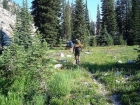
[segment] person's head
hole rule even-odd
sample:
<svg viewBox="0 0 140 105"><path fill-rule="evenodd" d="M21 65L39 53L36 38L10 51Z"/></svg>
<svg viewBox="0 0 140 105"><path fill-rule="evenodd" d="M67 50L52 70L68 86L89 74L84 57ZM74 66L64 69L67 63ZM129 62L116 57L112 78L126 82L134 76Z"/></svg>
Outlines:
<svg viewBox="0 0 140 105"><path fill-rule="evenodd" d="M77 38L75 41L75 44L78 44L79 42L79 40Z"/></svg>

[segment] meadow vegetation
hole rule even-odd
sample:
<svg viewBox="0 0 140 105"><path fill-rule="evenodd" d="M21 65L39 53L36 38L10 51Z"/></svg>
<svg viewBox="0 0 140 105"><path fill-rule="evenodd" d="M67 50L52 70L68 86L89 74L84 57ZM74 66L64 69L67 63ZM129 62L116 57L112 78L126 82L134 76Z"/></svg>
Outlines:
<svg viewBox="0 0 140 105"><path fill-rule="evenodd" d="M136 63L127 63L127 61L132 60L137 60L138 52L133 49L138 46L121 46L99 47L89 47L90 50L88 54L84 53L87 51L84 49L82 50L81 55L81 61L80 65L73 65L74 57L68 58L65 56L71 54L68 50L64 50L64 48L61 48L62 50L55 49L51 50L47 47L46 43L41 44L35 42L26 52L23 47L16 45L12 45L5 49L3 53L0 57L0 64L1 62L0 68L1 72L0 73L0 104L3 105L64 105L90 105L88 104L97 105L111 105L112 103L109 97L110 97L114 94L119 94L119 100L122 104L127 105L140 105L140 73ZM62 63L63 67L58 69L54 69L54 65L58 63ZM60 59L59 53L64 52L65 57ZM102 90L102 86L97 83L93 80L95 80L104 86L104 90ZM61 62L61 60L66 60L66 62ZM123 61L121 63L117 61ZM39 41L35 40L37 42Z"/></svg>

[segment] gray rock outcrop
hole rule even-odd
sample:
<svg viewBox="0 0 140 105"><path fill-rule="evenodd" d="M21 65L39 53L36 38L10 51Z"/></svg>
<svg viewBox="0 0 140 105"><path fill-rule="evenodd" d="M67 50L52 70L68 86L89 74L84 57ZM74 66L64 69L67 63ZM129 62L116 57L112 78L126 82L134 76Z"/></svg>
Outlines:
<svg viewBox="0 0 140 105"><path fill-rule="evenodd" d="M8 11L7 10L0 7L0 30L1 30L5 33L10 37L14 36L13 35L13 31L15 24L16 19L16 15L11 13L12 12Z"/></svg>

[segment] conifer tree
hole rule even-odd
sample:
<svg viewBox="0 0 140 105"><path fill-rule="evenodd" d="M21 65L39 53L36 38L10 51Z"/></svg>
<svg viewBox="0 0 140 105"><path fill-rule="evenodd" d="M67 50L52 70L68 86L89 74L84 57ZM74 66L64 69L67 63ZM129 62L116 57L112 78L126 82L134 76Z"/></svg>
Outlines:
<svg viewBox="0 0 140 105"><path fill-rule="evenodd" d="M22 10L18 12L17 16L16 31L15 29L16 34L15 32L16 37L15 42L16 42L20 45L22 45L26 48L28 48L28 47L31 43L32 42L31 37L32 33L31 29L32 31L31 26L31 22L30 15L28 11L28 7L27 0L23 0L23 4L21 9Z"/></svg>
<svg viewBox="0 0 140 105"><path fill-rule="evenodd" d="M90 41L91 37L91 35L94 35L94 31L93 33L94 29L93 26L94 28L94 23L92 27L92 25L91 21L90 23L89 12L88 7L87 0L86 0L85 7L85 11L84 9L85 15L85 21L86 29L87 33L86 31L87 41L85 40L86 41L86 45L89 46ZM85 38L86 38L86 37L85 36Z"/></svg>
<svg viewBox="0 0 140 105"><path fill-rule="evenodd" d="M105 25L103 29L102 27L101 33L100 37L99 35L97 40L98 44L98 45L102 46L109 45L112 43L111 37L112 38L107 31L106 27Z"/></svg>
<svg viewBox="0 0 140 105"><path fill-rule="evenodd" d="M75 14L75 5L72 1L71 6L71 39L74 40L73 35L74 37L74 26Z"/></svg>
<svg viewBox="0 0 140 105"><path fill-rule="evenodd" d="M61 35L65 37L63 38L67 40L71 39L71 10L69 2L66 2L64 6L63 17L63 25L62 23L63 27L62 25L63 29L62 27L63 35Z"/></svg>
<svg viewBox="0 0 140 105"><path fill-rule="evenodd" d="M21 24L20 20L21 22L20 11L18 9L16 12L16 21L15 25L14 32L13 42L19 45L20 45L20 39L21 41L20 37L20 35L21 29L20 31Z"/></svg>
<svg viewBox="0 0 140 105"><path fill-rule="evenodd" d="M61 7L60 9L61 0L34 0L32 3L32 14L34 18L35 26L39 27L38 28L38 29L42 35L42 39L45 39L47 43L51 45L51 46L55 45L58 37L57 38L58 34L59 30L58 31L59 27L59 18L61 15L60 11Z"/></svg>
<svg viewBox="0 0 140 105"><path fill-rule="evenodd" d="M124 27L125 23L124 25L125 21L123 20L126 20L126 15L125 17L126 13L125 15L126 11L126 8L124 7L126 7L124 3L122 3L122 0L117 0L116 7L116 17L118 32L121 34L123 34L124 32L125 25Z"/></svg>
<svg viewBox="0 0 140 105"><path fill-rule="evenodd" d="M95 34L95 23L92 21L91 20L89 30L90 36L94 36Z"/></svg>
<svg viewBox="0 0 140 105"><path fill-rule="evenodd" d="M140 23L139 25L140 21L139 16L140 15L139 12L139 7L138 0L132 0L132 25L131 23L132 27L132 29L131 27L132 31L129 35L128 38L127 42L128 40L127 44L128 42L128 45L131 45L138 44L138 40L140 37L139 32L140 28L139 30L140 26Z"/></svg>
<svg viewBox="0 0 140 105"><path fill-rule="evenodd" d="M106 25L106 28L109 34L110 34L113 38L116 31L116 18L114 6L114 0L103 0L101 1L102 3L102 26Z"/></svg>
<svg viewBox="0 0 140 105"><path fill-rule="evenodd" d="M96 28L96 35L100 35L101 29L101 19L100 14L101 16L99 6L98 4L97 9L97 15Z"/></svg>
<svg viewBox="0 0 140 105"><path fill-rule="evenodd" d="M88 9L87 0L86 0L85 7L85 18L87 29L88 31L90 28L90 24L89 13Z"/></svg>
<svg viewBox="0 0 140 105"><path fill-rule="evenodd" d="M75 8L73 12L75 12L71 15L73 15L73 20L72 21L73 23L72 30L73 28L72 32L73 30L72 39L76 40L75 39L77 38L80 39L83 44L86 45L87 45L87 40L88 42L87 37L88 37L87 33L87 29L85 21L85 15L84 11L85 9L84 5L83 0L76 0L75 3Z"/></svg>
<svg viewBox="0 0 140 105"><path fill-rule="evenodd" d="M130 31L131 23L130 25L131 17L131 0L117 0L116 5L116 14L117 28L118 33L121 34L118 36L122 37L120 35L122 35L124 40L127 40L127 37L129 33L128 32Z"/></svg>

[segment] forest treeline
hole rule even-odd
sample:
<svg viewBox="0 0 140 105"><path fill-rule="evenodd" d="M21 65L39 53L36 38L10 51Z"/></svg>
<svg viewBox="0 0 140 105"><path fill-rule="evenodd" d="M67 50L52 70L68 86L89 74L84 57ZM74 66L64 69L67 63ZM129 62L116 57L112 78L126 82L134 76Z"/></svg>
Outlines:
<svg viewBox="0 0 140 105"><path fill-rule="evenodd" d="M46 40L49 44L54 45L60 42L60 39L64 39L66 40L78 38L86 45L88 44L90 39L91 45L97 46L96 45L100 46L105 45L120 45L124 44L131 45L139 44L140 40L140 18L140 10L139 6L140 4L139 0L116 0L114 3L114 0L101 0L102 4L100 9L99 4L97 7L97 16L96 14L97 19L96 23L92 21L89 16L89 12L87 2L87 0L84 3L84 0L76 0L72 3L70 5L69 1L65 0L52 1L44 0L34 0L32 3L31 11L35 24L38 28L42 35L42 38Z"/></svg>
<svg viewBox="0 0 140 105"><path fill-rule="evenodd" d="M10 0L3 0L2 4L4 8L11 11L14 10L14 13L16 13L18 19L18 14L23 14L18 12L23 12L22 9L27 9L27 11L24 11L24 14L28 13L29 16L30 14L30 19L27 19L26 23L34 23L37 29L41 34L41 39L42 39L48 43L49 45L54 46L58 44L63 40L70 40L70 39L74 40L75 38L79 38L86 47L87 45L94 46L116 45L138 45L140 42L140 9L139 4L140 6L140 1L138 0L101 0L101 7L97 6L96 22L93 22L91 18L89 16L89 12L88 8L87 1L81 0L76 0L71 3L67 0L59 0L55 1L43 0L34 0L32 1L32 5L29 12L29 9L28 4L23 0L23 2L20 10L17 9L17 5L19 8L19 5L14 2L13 3L10 8L9 6L9 2L13 2ZM25 17L20 16L23 18Z"/></svg>

